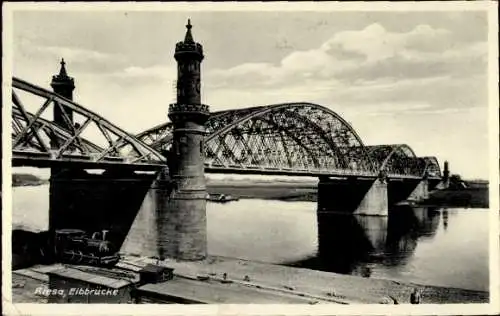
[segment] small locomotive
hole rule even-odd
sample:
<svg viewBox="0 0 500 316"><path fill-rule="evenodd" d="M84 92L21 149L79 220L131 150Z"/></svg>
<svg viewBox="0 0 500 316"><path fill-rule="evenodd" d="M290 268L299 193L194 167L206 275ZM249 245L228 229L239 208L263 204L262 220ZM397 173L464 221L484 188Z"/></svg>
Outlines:
<svg viewBox="0 0 500 316"><path fill-rule="evenodd" d="M61 229L55 231L54 246L55 256L56 260L64 263L79 264L85 264L101 266L113 266L119 261L120 257L118 252L114 244L106 239L108 231L96 232L89 238L85 231L77 229Z"/></svg>

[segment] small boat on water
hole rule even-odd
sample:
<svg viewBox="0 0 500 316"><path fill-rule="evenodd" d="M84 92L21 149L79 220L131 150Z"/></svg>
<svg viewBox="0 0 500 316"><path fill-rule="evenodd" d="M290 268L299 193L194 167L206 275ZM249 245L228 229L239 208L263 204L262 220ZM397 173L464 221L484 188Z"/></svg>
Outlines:
<svg viewBox="0 0 500 316"><path fill-rule="evenodd" d="M410 200L407 200L403 201L396 203L397 206L416 206L418 205L417 201Z"/></svg>
<svg viewBox="0 0 500 316"><path fill-rule="evenodd" d="M240 199L239 198L231 195L219 194L207 194L206 199L209 201L213 202L224 203L232 201L236 201Z"/></svg>

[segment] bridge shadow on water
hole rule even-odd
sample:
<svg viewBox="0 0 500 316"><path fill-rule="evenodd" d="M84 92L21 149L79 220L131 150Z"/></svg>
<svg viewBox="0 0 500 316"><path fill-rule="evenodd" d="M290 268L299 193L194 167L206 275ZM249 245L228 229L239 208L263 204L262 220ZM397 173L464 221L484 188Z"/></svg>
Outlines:
<svg viewBox="0 0 500 316"><path fill-rule="evenodd" d="M52 182L50 194L56 194L57 200L51 204L50 221L52 226L58 228L76 228L91 232L103 230L109 230L109 236L119 248L122 244L142 203L156 176L148 174L137 174L132 171L120 170L108 170L99 175L91 174L81 170L66 170L65 173L61 173Z"/></svg>
<svg viewBox="0 0 500 316"><path fill-rule="evenodd" d="M439 209L433 208L414 208L407 206L398 206L389 210L389 216L376 216L346 215L327 212L318 212L318 248L316 256L298 261L285 263L286 265L336 273L360 275L366 277L371 276L370 264L380 264L386 266L405 265L414 253L419 239L432 238L436 233L441 218Z"/></svg>
<svg viewBox="0 0 500 316"><path fill-rule="evenodd" d="M100 174L93 174L80 169L59 169L53 168L54 175L51 180L50 190L51 198L49 216L49 226L55 229L79 229L85 231L90 237L93 232L108 231L107 238L117 249L121 247L143 202L146 195L157 175L153 174L139 174L126 170L107 170ZM45 262L40 250L47 249L52 236L48 231L34 232L16 228L12 233L13 268L19 268Z"/></svg>

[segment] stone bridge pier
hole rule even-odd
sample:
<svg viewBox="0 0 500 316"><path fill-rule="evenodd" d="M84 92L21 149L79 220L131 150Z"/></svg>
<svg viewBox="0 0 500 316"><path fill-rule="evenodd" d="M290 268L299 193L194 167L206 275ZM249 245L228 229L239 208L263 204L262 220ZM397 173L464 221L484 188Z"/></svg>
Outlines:
<svg viewBox="0 0 500 316"><path fill-rule="evenodd" d="M388 197L389 205L393 205L405 200L412 201L420 201L428 198L430 185L429 180L425 179L390 179L388 182Z"/></svg>
<svg viewBox="0 0 500 316"><path fill-rule="evenodd" d="M176 231L177 221L178 217L168 211L168 204L173 188L173 183L166 169L156 174L156 178L153 179L148 189L143 196L140 206L136 209L136 214L126 236L120 251L122 253L161 258L165 255L162 250L162 241L174 245L175 240L171 234L165 234L161 232Z"/></svg>
<svg viewBox="0 0 500 316"><path fill-rule="evenodd" d="M130 229L139 209L153 206L146 197L150 194L151 188L156 175L152 174L138 174L133 171L113 168L96 173L76 168L59 169L59 173L53 173L50 180L50 190L49 230L52 234L56 229L80 229L90 233L102 230L110 230L108 236L119 248Z"/></svg>
<svg viewBox="0 0 500 316"><path fill-rule="evenodd" d="M332 213L350 214L357 215L373 215L388 216L388 187L386 181L379 179L368 179L349 177L351 178L332 178L324 177L319 179L318 188L318 215L325 212Z"/></svg>

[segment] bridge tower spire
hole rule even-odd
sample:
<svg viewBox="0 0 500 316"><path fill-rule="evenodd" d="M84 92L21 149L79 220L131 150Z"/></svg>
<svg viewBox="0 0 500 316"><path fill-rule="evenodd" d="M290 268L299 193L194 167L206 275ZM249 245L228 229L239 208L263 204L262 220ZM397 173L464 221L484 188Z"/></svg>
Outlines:
<svg viewBox="0 0 500 316"><path fill-rule="evenodd" d="M69 173L69 169L58 167L60 166L52 166L51 169L49 193L49 231L54 232L55 229L63 227L67 219L68 211L65 198L68 194L67 190L69 181L72 177ZM67 99L73 100L73 92L75 88L74 79L67 74L65 59L61 59L59 74L53 75L51 83L54 92ZM67 130L71 133L74 124L73 111L67 107L54 105L53 108L53 122L58 125ZM56 149L63 144L59 144L54 138L51 142L51 148Z"/></svg>
<svg viewBox="0 0 500 316"><path fill-rule="evenodd" d="M444 164L443 177L443 181L447 181L449 178L450 172L449 168L449 164L448 161L445 161Z"/></svg>
<svg viewBox="0 0 500 316"><path fill-rule="evenodd" d="M61 65L60 69L59 74L52 77L51 87L52 87L54 92L70 100L73 100L73 92L75 88L74 79L67 74L66 66L64 59L61 59ZM64 128L70 130L72 129L68 127L63 114L61 110L58 106L54 106L53 119L54 122ZM69 109L65 109L65 113L66 113L72 124L73 122L73 112Z"/></svg>
<svg viewBox="0 0 500 316"><path fill-rule="evenodd" d="M177 102L169 106L169 117L173 123L173 143L169 155L169 164L170 174L174 185L166 206L163 210L160 221L167 224L160 224L159 235L160 255L175 258L179 260L203 260L207 254L206 225L206 187L204 171L204 160L203 143L206 132L204 125L209 116L209 108L201 103L200 78L200 66L204 57L202 45L194 41L191 31L192 27L190 19L188 21L186 34L184 40L176 44L174 57L178 64L177 93Z"/></svg>

